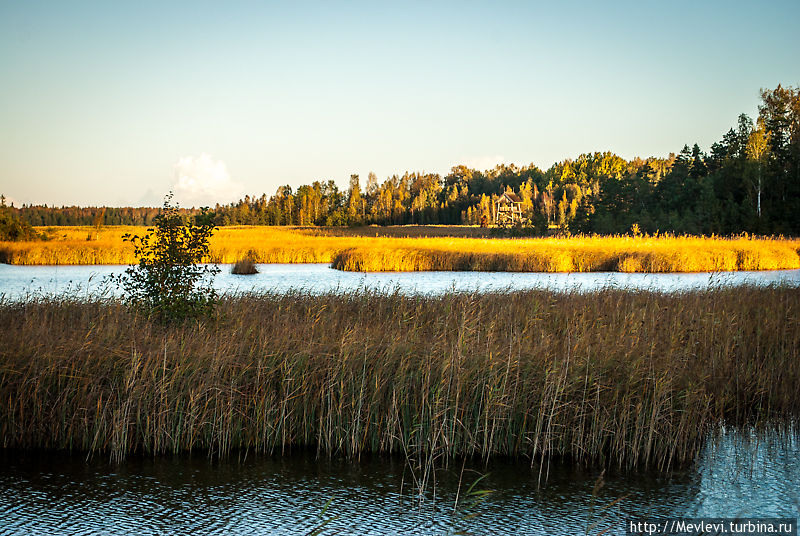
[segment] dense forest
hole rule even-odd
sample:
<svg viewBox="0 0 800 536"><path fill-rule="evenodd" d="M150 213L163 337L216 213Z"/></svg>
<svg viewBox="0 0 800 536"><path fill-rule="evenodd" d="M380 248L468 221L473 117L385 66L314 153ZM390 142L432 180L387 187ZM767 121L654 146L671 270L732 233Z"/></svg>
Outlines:
<svg viewBox="0 0 800 536"><path fill-rule="evenodd" d="M331 179L297 187L281 186L273 196L247 197L235 203L215 206L218 225L308 225L331 226L373 224L479 224L484 217L492 224L495 201L506 190L521 197L527 225L540 234L554 228L564 231L588 233L626 233L633 228L652 233L657 231L696 234L728 234L744 232L763 234L800 234L800 88L778 86L773 90L762 90L756 121L742 113L736 124L705 152L696 143L664 158L635 158L629 161L609 152L588 153L558 163L545 171L535 166L500 165L486 172L456 165L447 176L419 172L393 175L382 182L371 172L363 189L358 175L351 175L348 189L341 191ZM13 215L32 225L150 224L158 208L98 208L25 206L11 209Z"/></svg>

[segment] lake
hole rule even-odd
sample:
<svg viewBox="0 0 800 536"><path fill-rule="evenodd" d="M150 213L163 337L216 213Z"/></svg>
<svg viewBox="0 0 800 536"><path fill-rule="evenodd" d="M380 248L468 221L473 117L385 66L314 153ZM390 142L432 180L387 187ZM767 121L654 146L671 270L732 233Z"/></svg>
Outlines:
<svg viewBox="0 0 800 536"><path fill-rule="evenodd" d="M486 465L476 461L435 471L436 479L419 495L408 465L400 458L369 456L353 463L342 459L317 459L314 454L301 452L281 457L246 455L211 462L204 454L156 457L134 457L116 466L97 458L87 462L83 456L60 453L0 451L0 535L45 534L57 536L72 534L194 534L198 535L307 534L331 517L322 534L449 534L466 528L472 534L557 535L594 534L624 534L625 520L644 516L735 517L797 517L800 510L800 435L761 434L728 430L711 439L693 466L665 474L643 471L627 475L611 472L601 478L599 470L578 469L551 461L548 480L539 483L540 466L525 460L495 460ZM486 475L473 490L492 491L477 505L464 494L480 475ZM454 509L456 491L460 489L460 505Z"/></svg>
<svg viewBox="0 0 800 536"><path fill-rule="evenodd" d="M787 270L752 272L678 273L661 273L657 274L606 272L557 273L471 272L387 272L371 273L345 272L332 269L326 264L267 264L258 266L260 273L252 276L231 275L231 265L221 265L221 273L214 279L214 286L223 293L261 292L270 291L284 292L290 289L302 289L315 293L351 291L365 288L406 293L439 294L451 291L499 291L544 288L563 290L589 291L609 287L638 290L675 291L701 289L718 286L788 284L800 287L800 270ZM108 276L121 274L127 267L117 265L19 266L1 264L0 269L0 294L7 299L18 300L30 296L49 296L69 294L87 297L105 292L118 293L117 289L107 287L103 280Z"/></svg>

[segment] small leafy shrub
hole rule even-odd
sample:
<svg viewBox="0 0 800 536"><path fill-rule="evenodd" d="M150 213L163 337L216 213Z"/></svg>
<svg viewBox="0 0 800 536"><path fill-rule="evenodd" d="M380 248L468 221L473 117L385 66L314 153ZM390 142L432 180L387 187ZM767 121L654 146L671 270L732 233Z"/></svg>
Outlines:
<svg viewBox="0 0 800 536"><path fill-rule="evenodd" d="M192 219L186 219L179 212L177 206L171 205L172 193L166 196L162 211L154 218L153 227L143 236L127 234L122 238L133 243L138 264L128 268L118 281L125 293L125 301L164 322L180 321L189 318L207 315L212 312L217 301L217 294L211 285L213 276L220 272L218 267L199 264L209 255L209 239L216 228L213 222L213 216L206 207Z"/></svg>

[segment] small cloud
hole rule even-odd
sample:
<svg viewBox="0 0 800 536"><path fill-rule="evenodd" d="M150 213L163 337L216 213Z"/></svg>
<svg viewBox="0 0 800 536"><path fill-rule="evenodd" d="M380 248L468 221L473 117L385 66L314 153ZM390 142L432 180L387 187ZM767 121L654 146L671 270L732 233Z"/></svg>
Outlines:
<svg viewBox="0 0 800 536"><path fill-rule="evenodd" d="M217 203L223 204L235 201L241 198L243 193L241 185L231 180L227 167L223 161L215 159L204 153L199 156L186 156L179 159L175 166L175 182L172 188L175 200L185 207L198 206L213 206Z"/></svg>
<svg viewBox="0 0 800 536"><path fill-rule="evenodd" d="M499 164L507 163L505 157L501 155L495 155L491 156L482 156L465 159L455 165L462 164L469 168L482 171L494 169Z"/></svg>
<svg viewBox="0 0 800 536"><path fill-rule="evenodd" d="M158 207L162 206L164 200L164 196L156 193L153 189L149 189L136 201L135 206L150 207Z"/></svg>

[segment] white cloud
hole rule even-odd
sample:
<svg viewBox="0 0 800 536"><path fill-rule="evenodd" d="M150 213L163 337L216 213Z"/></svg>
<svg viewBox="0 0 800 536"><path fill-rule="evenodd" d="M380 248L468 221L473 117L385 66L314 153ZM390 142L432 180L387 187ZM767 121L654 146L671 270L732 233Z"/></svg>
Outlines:
<svg viewBox="0 0 800 536"><path fill-rule="evenodd" d="M133 206L154 207L161 207L164 201L164 196L158 194L150 187L136 202L134 202ZM124 206L130 202L124 201L120 201L119 206Z"/></svg>
<svg viewBox="0 0 800 536"><path fill-rule="evenodd" d="M484 156L469 158L463 160L455 164L456 165L462 164L469 168L482 171L493 169L499 164L506 163L505 157L501 155L493 155L489 156Z"/></svg>
<svg viewBox="0 0 800 536"><path fill-rule="evenodd" d="M204 153L199 156L186 156L179 159L175 165L175 182L172 188L175 200L185 207L213 206L217 203L223 204L238 200L244 195L241 185L231 180L227 167L223 161L215 159Z"/></svg>

